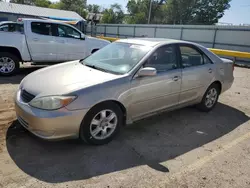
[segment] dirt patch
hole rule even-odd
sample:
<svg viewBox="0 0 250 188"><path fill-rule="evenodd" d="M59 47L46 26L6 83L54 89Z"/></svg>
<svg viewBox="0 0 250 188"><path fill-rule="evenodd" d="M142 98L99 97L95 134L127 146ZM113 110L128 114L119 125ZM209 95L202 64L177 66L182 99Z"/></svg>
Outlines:
<svg viewBox="0 0 250 188"><path fill-rule="evenodd" d="M14 96L16 91L17 91L19 84L24 77L28 74L37 69L31 66L28 66L21 70L19 74L15 76L7 77L1 77L0 82L0 151L2 151L4 145L6 132L8 128L15 119L16 119L14 107Z"/></svg>

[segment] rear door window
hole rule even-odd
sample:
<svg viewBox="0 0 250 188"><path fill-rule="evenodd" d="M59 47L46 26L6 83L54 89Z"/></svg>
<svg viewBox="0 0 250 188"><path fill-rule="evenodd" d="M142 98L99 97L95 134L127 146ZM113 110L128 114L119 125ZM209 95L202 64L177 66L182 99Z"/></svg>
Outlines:
<svg viewBox="0 0 250 188"><path fill-rule="evenodd" d="M189 45L180 45L180 51L181 55L182 65L184 68L196 66L200 66L206 64L212 64L212 61L203 53L198 50L193 46Z"/></svg>
<svg viewBox="0 0 250 188"><path fill-rule="evenodd" d="M52 25L50 23L38 22L32 22L31 24L31 28L32 32L38 34L43 35L47 35L52 36Z"/></svg>

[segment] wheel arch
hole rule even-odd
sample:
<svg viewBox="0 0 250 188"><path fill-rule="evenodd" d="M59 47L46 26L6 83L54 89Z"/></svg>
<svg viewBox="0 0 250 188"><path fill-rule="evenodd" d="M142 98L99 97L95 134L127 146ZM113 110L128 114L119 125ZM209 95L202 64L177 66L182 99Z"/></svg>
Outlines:
<svg viewBox="0 0 250 188"><path fill-rule="evenodd" d="M219 90L219 95L221 93L222 89L222 83L219 81L217 80L213 82L210 86L214 84L218 86Z"/></svg>
<svg viewBox="0 0 250 188"><path fill-rule="evenodd" d="M0 52L4 52L9 53L14 55L18 58L19 58L20 61L22 61L21 53L20 52L17 48L13 47L6 47L0 46Z"/></svg>

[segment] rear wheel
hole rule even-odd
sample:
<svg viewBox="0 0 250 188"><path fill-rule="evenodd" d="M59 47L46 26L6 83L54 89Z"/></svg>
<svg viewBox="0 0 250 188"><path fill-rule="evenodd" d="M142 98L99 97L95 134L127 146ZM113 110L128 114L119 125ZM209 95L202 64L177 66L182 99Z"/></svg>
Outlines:
<svg viewBox="0 0 250 188"><path fill-rule="evenodd" d="M90 110L85 117L81 125L80 132L79 136L80 140L84 141L90 144L99 145L101 145L109 143L119 132L123 122L123 114L119 106L114 103L106 103L99 105Z"/></svg>
<svg viewBox="0 0 250 188"><path fill-rule="evenodd" d="M9 76L14 74L19 70L20 66L19 62L19 58L18 58L14 55L10 53L6 52L0 52L0 75L5 76Z"/></svg>
<svg viewBox="0 0 250 188"><path fill-rule="evenodd" d="M203 97L202 101L201 102L197 107L202 111L207 112L211 111L216 105L217 104L220 92L219 87L217 84L212 84L207 90Z"/></svg>

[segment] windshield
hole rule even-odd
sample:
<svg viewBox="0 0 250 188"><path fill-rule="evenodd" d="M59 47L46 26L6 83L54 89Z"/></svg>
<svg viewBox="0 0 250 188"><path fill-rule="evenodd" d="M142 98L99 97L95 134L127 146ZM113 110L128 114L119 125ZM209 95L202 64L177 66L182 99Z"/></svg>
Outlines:
<svg viewBox="0 0 250 188"><path fill-rule="evenodd" d="M101 70L118 74L124 74L130 71L151 49L151 47L140 45L128 43L124 43L116 42L108 45L96 52L90 56L83 60L83 64L91 67L100 69Z"/></svg>

